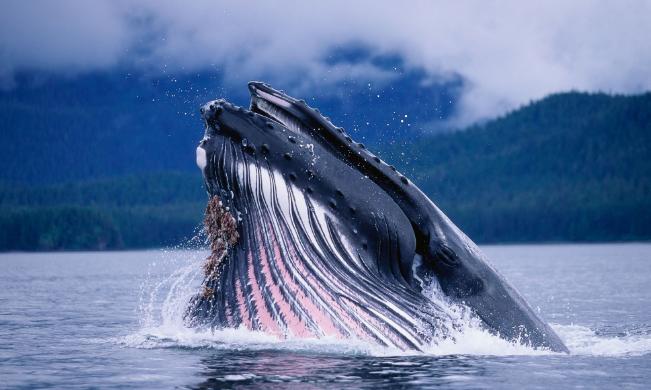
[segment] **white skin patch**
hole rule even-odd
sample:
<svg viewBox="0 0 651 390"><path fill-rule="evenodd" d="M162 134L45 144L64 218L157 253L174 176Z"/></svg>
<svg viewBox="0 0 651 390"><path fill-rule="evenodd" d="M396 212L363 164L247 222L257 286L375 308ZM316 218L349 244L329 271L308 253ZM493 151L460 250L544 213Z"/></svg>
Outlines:
<svg viewBox="0 0 651 390"><path fill-rule="evenodd" d="M206 151L200 146L196 148L196 163L199 168L203 171L207 164L207 162Z"/></svg>

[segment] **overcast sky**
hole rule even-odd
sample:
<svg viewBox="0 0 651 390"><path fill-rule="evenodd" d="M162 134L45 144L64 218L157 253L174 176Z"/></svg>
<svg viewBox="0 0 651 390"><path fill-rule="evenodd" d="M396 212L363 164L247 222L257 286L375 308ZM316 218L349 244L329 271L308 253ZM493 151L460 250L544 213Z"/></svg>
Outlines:
<svg viewBox="0 0 651 390"><path fill-rule="evenodd" d="M375 53L399 55L408 67L423 69L433 82L460 76L464 81L456 119L464 123L492 117L549 93L573 89L619 93L635 93L651 89L651 1L584 1L574 0L534 2L524 1L410 1L323 1L320 6L313 1L228 2L206 1L167 2L161 1L4 1L0 5L0 81L7 88L17 70L36 69L70 74L119 66L133 66L153 71L201 70L211 66L223 71L228 80L265 79L312 88L348 77L362 77L382 82L391 76L368 62L344 66L325 63L324 56L334 49L353 44L367 47Z"/></svg>

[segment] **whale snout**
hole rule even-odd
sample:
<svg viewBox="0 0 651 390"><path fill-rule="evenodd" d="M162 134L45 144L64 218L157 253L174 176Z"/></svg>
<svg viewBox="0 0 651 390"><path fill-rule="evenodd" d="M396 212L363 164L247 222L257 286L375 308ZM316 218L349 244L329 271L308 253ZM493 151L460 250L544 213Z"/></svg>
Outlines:
<svg viewBox="0 0 651 390"><path fill-rule="evenodd" d="M218 127L218 118L227 108L231 108L232 104L223 99L218 99L209 102L201 106L199 110L203 120L207 127Z"/></svg>

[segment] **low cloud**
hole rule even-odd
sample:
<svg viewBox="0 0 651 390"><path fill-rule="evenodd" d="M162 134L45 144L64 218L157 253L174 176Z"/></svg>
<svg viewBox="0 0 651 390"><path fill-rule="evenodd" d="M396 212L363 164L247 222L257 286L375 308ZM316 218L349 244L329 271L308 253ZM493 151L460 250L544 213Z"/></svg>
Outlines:
<svg viewBox="0 0 651 390"><path fill-rule="evenodd" d="M459 77L464 80L454 120L459 125L495 116L529 101L551 93L570 89L619 93L635 93L651 89L651 1L548 1L537 4L518 1L416 2L380 4L376 1L282 2L204 1L182 2L141 1L5 1L0 6L0 79L8 86L16 71L30 69L70 73L122 66L133 66L155 71L198 71L208 68L219 69L229 82L247 79L270 79L278 84L309 88L334 84L347 77L361 77L378 81L391 79L386 71L367 63L329 64L324 60L327 53L347 45L362 45L375 53L400 56L407 67L424 70L428 77L437 82Z"/></svg>

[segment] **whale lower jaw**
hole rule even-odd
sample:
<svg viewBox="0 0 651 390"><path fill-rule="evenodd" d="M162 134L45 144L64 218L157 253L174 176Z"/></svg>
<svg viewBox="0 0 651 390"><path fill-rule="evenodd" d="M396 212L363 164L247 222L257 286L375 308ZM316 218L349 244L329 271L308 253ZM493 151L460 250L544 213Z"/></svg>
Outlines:
<svg viewBox="0 0 651 390"><path fill-rule="evenodd" d="M212 196L220 196L224 206L239 221L240 241L230 251L217 278L206 278L204 292L194 298L186 319L190 325L216 327L245 327L279 336L355 338L401 349L421 349L433 340L445 337L450 321L435 304L416 291L398 283L393 283L368 270L346 235L339 228L326 207L316 202L263 161L243 153L240 147L225 139L221 147L224 155L209 162L217 175L207 183Z"/></svg>

